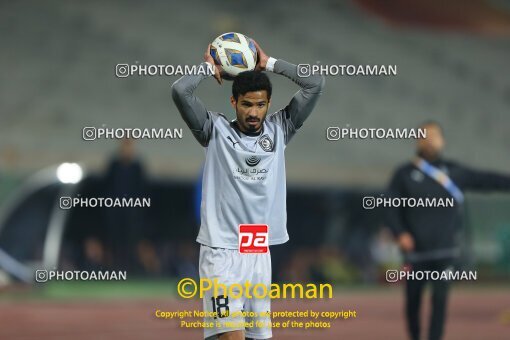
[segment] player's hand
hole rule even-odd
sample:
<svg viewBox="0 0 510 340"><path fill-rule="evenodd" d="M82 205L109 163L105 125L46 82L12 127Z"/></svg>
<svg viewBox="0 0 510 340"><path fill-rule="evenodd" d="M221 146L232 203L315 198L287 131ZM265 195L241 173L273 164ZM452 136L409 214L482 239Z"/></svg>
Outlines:
<svg viewBox="0 0 510 340"><path fill-rule="evenodd" d="M267 62L269 58L269 56L264 52L256 41L252 39L256 47L258 55L258 60L254 70L256 70L260 71L265 70Z"/></svg>
<svg viewBox="0 0 510 340"><path fill-rule="evenodd" d="M408 232L404 232L398 236L398 240L397 241L399 246L404 252L408 253L413 251L415 247L414 239L412 235Z"/></svg>
<svg viewBox="0 0 510 340"><path fill-rule="evenodd" d="M215 70L214 78L215 78L220 85L221 85L223 81L221 77L221 72L222 70L220 65L216 65L214 60L210 53L211 45L212 44L209 44L206 51L204 55L204 61L209 63L214 66Z"/></svg>

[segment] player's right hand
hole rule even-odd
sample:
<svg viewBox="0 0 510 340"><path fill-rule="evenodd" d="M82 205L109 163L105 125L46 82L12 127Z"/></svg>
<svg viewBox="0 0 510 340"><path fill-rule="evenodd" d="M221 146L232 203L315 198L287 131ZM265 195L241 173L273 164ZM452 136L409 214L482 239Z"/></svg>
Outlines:
<svg viewBox="0 0 510 340"><path fill-rule="evenodd" d="M399 246L404 252L408 253L413 251L415 247L414 239L412 235L408 232L404 232L398 236L398 240L397 241Z"/></svg>
<svg viewBox="0 0 510 340"><path fill-rule="evenodd" d="M263 51L258 43L253 39L252 40L257 50L257 54L258 58L257 63L255 69L260 71L266 69L267 61L269 60L269 56Z"/></svg>
<svg viewBox="0 0 510 340"><path fill-rule="evenodd" d="M204 61L209 63L214 66L215 70L214 78L215 78L220 85L221 85L223 81L221 77L221 72L222 70L220 65L216 65L214 60L210 53L211 45L212 44L209 44L206 51L204 55Z"/></svg>

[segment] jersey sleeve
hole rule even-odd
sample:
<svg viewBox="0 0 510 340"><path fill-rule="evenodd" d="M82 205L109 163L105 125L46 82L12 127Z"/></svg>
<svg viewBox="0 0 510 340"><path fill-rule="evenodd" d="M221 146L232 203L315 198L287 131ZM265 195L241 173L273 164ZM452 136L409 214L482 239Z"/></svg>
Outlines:
<svg viewBox="0 0 510 340"><path fill-rule="evenodd" d="M288 105L283 109L271 115L269 119L283 128L285 135L285 143L287 144L295 133L300 128L311 113L322 93L325 84L325 80L324 76L316 75L312 75L308 77L299 77L296 65L287 62L280 59L275 62L272 72L282 75L290 79L298 85L300 89L293 97Z"/></svg>
<svg viewBox="0 0 510 340"><path fill-rule="evenodd" d="M194 136L202 146L207 147L212 133L213 121L211 114L206 108L204 104L194 93L194 92L202 80L208 77L207 75L185 75L172 84L172 98L179 112ZM207 67L207 62L201 65Z"/></svg>

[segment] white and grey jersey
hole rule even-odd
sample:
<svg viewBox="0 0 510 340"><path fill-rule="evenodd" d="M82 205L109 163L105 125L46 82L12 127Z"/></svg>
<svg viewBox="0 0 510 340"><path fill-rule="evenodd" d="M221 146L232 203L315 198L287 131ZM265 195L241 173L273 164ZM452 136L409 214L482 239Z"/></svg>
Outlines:
<svg viewBox="0 0 510 340"><path fill-rule="evenodd" d="M286 181L284 152L286 145L311 112L321 94L324 83L323 77L317 76L302 78L297 77L297 66L278 59L274 65L273 72L284 75L296 82L301 88L285 108L267 116L260 134L255 136L242 133L234 122L230 122L223 114L207 111L204 105L193 93L200 82L205 76L184 76L172 85L172 96L183 118L200 144L205 147L206 155L202 185L201 224L197 242L212 247L238 249L238 229L240 224L267 224L269 228L269 245L283 244L289 239L286 226Z"/></svg>

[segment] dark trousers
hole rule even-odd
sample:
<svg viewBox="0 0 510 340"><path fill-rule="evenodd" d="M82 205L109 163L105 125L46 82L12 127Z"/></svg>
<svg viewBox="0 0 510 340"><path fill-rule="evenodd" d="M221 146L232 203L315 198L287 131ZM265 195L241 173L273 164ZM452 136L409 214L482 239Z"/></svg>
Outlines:
<svg viewBox="0 0 510 340"><path fill-rule="evenodd" d="M430 281L425 280L418 280L407 280L406 285L406 313L408 330L411 339L416 340L420 339L420 310L422 299L424 289L428 281L432 286L432 306L429 327L429 340L439 340L442 338L446 316L447 301L450 283L449 281L441 280ZM420 262L411 264L410 270L415 271L436 271L441 272L452 267L453 260L435 260L433 261Z"/></svg>

